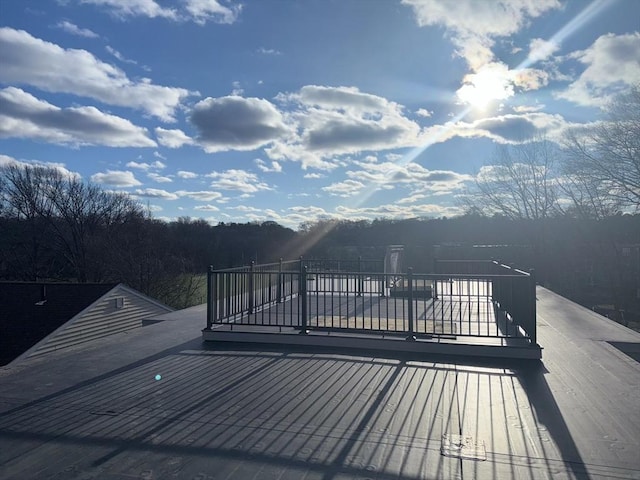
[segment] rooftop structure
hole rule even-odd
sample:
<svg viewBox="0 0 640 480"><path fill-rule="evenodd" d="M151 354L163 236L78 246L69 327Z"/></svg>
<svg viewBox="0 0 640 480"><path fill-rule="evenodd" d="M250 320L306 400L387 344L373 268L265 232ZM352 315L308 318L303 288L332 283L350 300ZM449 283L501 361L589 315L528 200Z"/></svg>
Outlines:
<svg viewBox="0 0 640 480"><path fill-rule="evenodd" d="M480 361L476 358L366 350L355 341L347 348L203 342L200 331L206 323L206 305L155 317L160 322L40 357L21 359L0 370L0 479L46 478L180 478L197 479L232 478L382 479L485 478L640 478L640 370L639 355L640 335L540 287L536 288L538 341L544 352L543 361Z"/></svg>

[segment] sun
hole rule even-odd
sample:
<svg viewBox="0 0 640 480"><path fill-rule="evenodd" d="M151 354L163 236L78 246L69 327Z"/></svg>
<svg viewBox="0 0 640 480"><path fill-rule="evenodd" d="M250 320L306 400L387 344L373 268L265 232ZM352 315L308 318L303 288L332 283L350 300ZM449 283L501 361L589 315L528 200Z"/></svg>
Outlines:
<svg viewBox="0 0 640 480"><path fill-rule="evenodd" d="M482 66L476 73L469 74L465 76L463 85L457 92L458 97L461 101L478 109L486 109L492 102L503 100L513 95L513 86L510 80L510 72L505 64L497 63L493 63Z"/></svg>

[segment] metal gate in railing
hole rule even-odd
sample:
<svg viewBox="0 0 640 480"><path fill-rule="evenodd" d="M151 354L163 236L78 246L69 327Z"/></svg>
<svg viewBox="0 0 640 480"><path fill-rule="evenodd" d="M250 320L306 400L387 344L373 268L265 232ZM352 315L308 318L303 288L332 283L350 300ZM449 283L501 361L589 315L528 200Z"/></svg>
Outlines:
<svg viewBox="0 0 640 480"><path fill-rule="evenodd" d="M408 269L406 273L384 273L373 271L341 271L336 268L328 269L322 264L298 260L223 270L209 270L208 281L207 329L216 324L291 327L301 331L324 330L400 334L411 338L415 336L463 336L531 339L532 344L536 342L535 314L535 283L532 275L494 262L464 264L460 261L448 266L442 262L438 267L439 273L419 274Z"/></svg>

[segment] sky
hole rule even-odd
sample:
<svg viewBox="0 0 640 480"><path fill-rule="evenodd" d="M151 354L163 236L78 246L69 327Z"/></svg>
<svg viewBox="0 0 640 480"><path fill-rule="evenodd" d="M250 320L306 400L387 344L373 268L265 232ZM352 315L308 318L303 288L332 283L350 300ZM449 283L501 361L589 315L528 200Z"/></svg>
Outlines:
<svg viewBox="0 0 640 480"><path fill-rule="evenodd" d="M1 0L0 5L0 165L17 163L48 165L112 191L128 193L141 202L155 218L171 221L181 217L202 218L213 224L274 221L292 228L328 217L347 220L449 217L463 213L460 199L478 174L489 174L497 146L542 137L558 142L567 130L595 123L612 96L640 82L640 0Z"/></svg>

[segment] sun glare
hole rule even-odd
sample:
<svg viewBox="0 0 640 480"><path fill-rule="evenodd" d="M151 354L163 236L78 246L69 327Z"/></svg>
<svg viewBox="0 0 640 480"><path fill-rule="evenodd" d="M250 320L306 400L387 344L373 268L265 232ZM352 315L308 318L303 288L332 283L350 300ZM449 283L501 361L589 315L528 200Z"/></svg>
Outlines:
<svg viewBox="0 0 640 480"><path fill-rule="evenodd" d="M464 84L457 92L458 98L465 103L477 109L486 109L492 102L506 99L514 94L513 87L509 80L509 73L508 69L505 65L495 63L483 66L478 72L465 76Z"/></svg>

